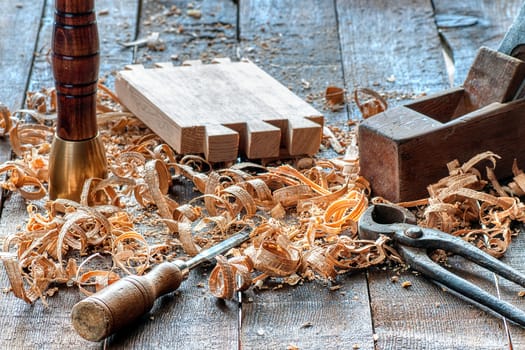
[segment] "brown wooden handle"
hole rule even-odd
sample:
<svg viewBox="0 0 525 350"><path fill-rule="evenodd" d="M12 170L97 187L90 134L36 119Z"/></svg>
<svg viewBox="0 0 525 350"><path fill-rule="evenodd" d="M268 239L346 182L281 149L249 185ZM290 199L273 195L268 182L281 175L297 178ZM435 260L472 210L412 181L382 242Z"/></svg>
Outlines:
<svg viewBox="0 0 525 350"><path fill-rule="evenodd" d="M99 68L99 42L96 15L94 11L94 0L55 0L55 20L53 28L52 47L52 63L57 95L57 135L64 140L75 141L91 139L97 135L96 110L96 97Z"/></svg>
<svg viewBox="0 0 525 350"><path fill-rule="evenodd" d="M76 304L73 308L71 316L73 325L80 336L91 341L99 341L103 339L142 316L150 310L158 297L176 290L180 285L184 277L180 269L173 263L166 262L159 265L146 275L142 276L129 276L114 283L97 293Z"/></svg>

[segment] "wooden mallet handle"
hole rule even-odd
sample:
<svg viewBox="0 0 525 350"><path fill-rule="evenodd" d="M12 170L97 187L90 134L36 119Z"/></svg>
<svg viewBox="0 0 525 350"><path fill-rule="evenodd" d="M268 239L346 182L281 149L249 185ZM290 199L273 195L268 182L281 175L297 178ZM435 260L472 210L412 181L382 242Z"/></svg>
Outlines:
<svg viewBox="0 0 525 350"><path fill-rule="evenodd" d="M99 41L96 17L94 10L94 0L55 0L55 21L53 29L52 48L52 63L57 95L57 136L67 141L78 141L90 139L97 135L96 109L96 97L99 68Z"/></svg>
<svg viewBox="0 0 525 350"><path fill-rule="evenodd" d="M151 309L156 299L165 294L175 291L180 285L184 277L183 268L179 268L175 263L166 262L159 265L146 275L140 276L128 276L110 285L101 291L81 301L74 306L71 316L73 325L80 336L91 341L100 341L144 315Z"/></svg>

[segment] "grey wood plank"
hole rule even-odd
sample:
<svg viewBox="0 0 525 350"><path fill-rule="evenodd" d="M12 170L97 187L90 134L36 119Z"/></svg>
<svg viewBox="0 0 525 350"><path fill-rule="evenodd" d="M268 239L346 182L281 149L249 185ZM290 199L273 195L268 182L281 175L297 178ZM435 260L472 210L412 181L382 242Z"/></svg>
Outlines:
<svg viewBox="0 0 525 350"><path fill-rule="evenodd" d="M143 64L147 67L159 62L171 62L175 65L179 65L188 60L201 60L205 63L209 63L212 59L226 57L235 59L238 45L237 36L237 7L233 0L201 0L195 1L179 0L171 1L143 0L143 8L138 37L143 38L157 31L165 44L165 49L157 50L142 46L138 48L135 57L135 63ZM201 16L191 15L192 11Z"/></svg>
<svg viewBox="0 0 525 350"><path fill-rule="evenodd" d="M197 349L209 348L216 349L236 349L238 344L237 314L238 310L237 303L218 300L210 294L207 288L207 278L211 269L197 268L174 294L166 296L157 302L150 315L130 329L110 338L106 343L110 348L121 349L133 348L142 349L160 348ZM192 7L188 7L189 1L159 1L145 0L142 5L141 18L139 19L138 38L143 38L153 32L159 32L161 37L165 42L165 50L155 51L144 46L137 48L134 61L148 67L160 62L171 62L177 66L185 60L202 59L204 63L216 57L232 57L236 43L236 33L237 9L235 4L228 0L215 0L191 1ZM183 203L195 196L192 184L186 183L173 186L174 196L179 202ZM200 10L202 17L198 19L188 15L188 9ZM182 34L170 29L184 27ZM174 10L174 6L180 10L180 14ZM134 52L131 48L125 52Z"/></svg>
<svg viewBox="0 0 525 350"><path fill-rule="evenodd" d="M45 4L31 1L14 2L0 2L0 10L3 15L0 19L0 28L3 38L0 42L0 70L3 82L0 86L0 101L13 110L21 108L25 99L25 91L34 56L41 16ZM25 317L29 313L33 313L35 308L25 305L18 304L13 307L12 302L12 296L4 293L0 293L0 327L3 331L0 337L0 348L8 347L15 349L24 349L24 333L29 333L34 322L15 322ZM7 139L1 139L0 144L0 163L10 159L10 147ZM0 268L0 288L6 288L8 284L4 271ZM3 239L7 232L0 222L0 244L4 243ZM20 30L20 22L25 24L24 30ZM2 202L6 197L2 196ZM40 306L39 311L43 311Z"/></svg>
<svg viewBox="0 0 525 350"><path fill-rule="evenodd" d="M505 263L511 266L525 275L525 237L523 228L522 227L519 236L514 238L508 250L502 260ZM500 287L500 294L502 299L514 305L521 310L525 310L525 299L519 294L525 290L525 286L519 286L500 277L498 279L498 283ZM525 348L525 330L524 326L519 326L515 324L509 323L510 337L513 345L515 349L520 349Z"/></svg>
<svg viewBox="0 0 525 350"><path fill-rule="evenodd" d="M455 72L454 84L460 85L464 80L477 51L480 46L486 46L493 49L497 49L504 35L522 6L523 2L519 0L499 2L477 0L458 2L446 0L434 0L437 22L442 34L450 48L453 58ZM502 260L522 272L524 263L523 258L524 238L520 235L512 244L505 256ZM525 309L523 298L518 297L517 292L524 289L499 277L498 282L500 286L502 298L514 304L521 309ZM519 349L525 345L525 333L523 328L511 324L510 333L514 348Z"/></svg>
<svg viewBox="0 0 525 350"><path fill-rule="evenodd" d="M427 1L400 1L388 4L382 1L338 0L337 5L345 77L349 91L356 86L371 87L386 94L391 108L408 101L403 95L440 92L448 87L445 63L431 4ZM501 348L506 342L500 327L501 321L440 290L428 281L409 272L400 272L399 281L411 281L412 287L405 289L398 283L391 283L391 276L398 274L390 270L371 269L368 276L374 331L378 337L377 347L381 349L465 349ZM452 259L457 273L493 291L492 281L482 277L484 273L475 266L461 259ZM482 343L474 334L487 334ZM458 324L456 314L466 321Z"/></svg>
<svg viewBox="0 0 525 350"><path fill-rule="evenodd" d="M378 348L383 349L481 349L501 349L506 347L507 342L501 320L471 305L454 295L441 289L423 277L415 275L411 271L401 272L370 270L369 277L371 304L374 322L374 329L378 337ZM491 293L495 293L492 283L491 275L458 257L449 258L449 262L453 267L451 271L481 287ZM404 288L400 284L409 281L412 287ZM390 282L393 276L399 279L397 283ZM480 341L480 334L484 336Z"/></svg>
<svg viewBox="0 0 525 350"><path fill-rule="evenodd" d="M71 307L83 297L76 289L67 290L61 289L57 296L49 299L49 308L46 308L39 302L31 306L9 294L0 294L0 329L5 330L0 336L0 347L12 349L61 349L65 347L78 348L99 348L101 344L87 342L78 336L69 322ZM133 36L135 31L138 6L138 0L121 0L116 2L108 0L100 0L96 2L96 10L108 9L109 14L98 16L98 26L101 39L101 67L100 74L111 76L111 71L130 63L133 59L131 54L121 52L121 48L116 41ZM31 45L41 54L36 57L29 77L29 69L19 73L25 80L29 79L29 90L34 91L54 85L51 68L46 57L50 47L53 21L54 1L50 0L45 3L44 12L40 11L32 14L37 22L43 24L39 32L37 28L29 28L33 33L34 40ZM17 195L12 195L6 200L0 221L1 232L2 236L16 232L26 216L26 203ZM7 276L1 268L0 277L0 286L8 286ZM31 9L29 2L24 2L24 8ZM20 23L26 22L19 22L12 27L20 30ZM17 91L25 91L25 83ZM17 38L16 34L12 33L9 37ZM34 44L38 33L38 42ZM0 7L5 5L3 1Z"/></svg>
<svg viewBox="0 0 525 350"><path fill-rule="evenodd" d="M0 84L0 102L7 106L12 111L21 108L25 100L25 90L28 83L28 77L34 57L43 54L35 51L37 38L41 16L44 6L43 2L35 3L32 1L25 0L17 2L10 2L4 1L0 3L0 11L3 15L0 20L0 31L3 37L0 41L0 73L2 76L2 84ZM0 140L0 163L10 159L11 151L7 137ZM4 197L2 194L0 206L3 206ZM20 29L20 23L24 23L24 28ZM0 243L3 242L1 238L2 234L0 232Z"/></svg>
<svg viewBox="0 0 525 350"><path fill-rule="evenodd" d="M310 102L317 109L322 112L325 118L325 124L334 126L344 130L349 130L348 112L346 108L340 110L332 111L324 105L324 93L326 88L331 85L344 88L345 84L341 63L337 23L335 19L335 6L329 2L317 0L302 1L300 5L293 1L240 1L240 55L251 60L300 97ZM326 157L335 156L335 153L325 152L321 154Z"/></svg>
<svg viewBox="0 0 525 350"><path fill-rule="evenodd" d="M485 46L493 49L497 49L505 33L520 9L522 2L517 0L505 1L473 0L467 1L433 0L436 16L436 22L441 34L445 41L454 64L453 86L458 86L462 84L479 48Z"/></svg>
<svg viewBox="0 0 525 350"><path fill-rule="evenodd" d="M390 107L406 102L413 96L441 91L446 85L445 63L441 55L441 46L434 23L433 11L429 1L421 0L410 1L406 0L393 3L376 0L372 1L360 0L337 0L340 39L347 90L351 91L357 87L369 87L377 91L386 93ZM355 107L352 114L357 117L358 111Z"/></svg>
<svg viewBox="0 0 525 350"><path fill-rule="evenodd" d="M245 299L254 300L243 304L242 344L245 349L284 349L295 346L301 349L374 349L374 343L371 325L368 295L366 291L365 274L363 272L341 276L338 281L342 287L332 291L329 285L318 281L305 283L294 287L286 286L276 289L259 290L250 291Z"/></svg>
<svg viewBox="0 0 525 350"><path fill-rule="evenodd" d="M259 0L255 1L240 1L240 30L242 53L302 98L306 98L310 94L322 94L328 85L344 86L337 31L336 10L332 2L311 0L301 1L300 6L294 1ZM341 277L342 290L330 291L328 286L317 283L305 283L294 288L286 287L278 290L256 291L252 294L253 302L244 305L241 344L248 349L276 349L294 345L302 349L350 349L358 343L360 349L374 349L366 281L363 274ZM346 110L334 112L323 109L322 100L315 100L313 104L325 114L326 123L344 128L348 120ZM310 84L310 89L304 89L304 80Z"/></svg>
<svg viewBox="0 0 525 350"><path fill-rule="evenodd" d="M22 107L25 97L25 91L32 62L35 55L41 55L46 53L35 51L37 37L42 12L44 6L43 2L37 2L26 0L14 2L4 1L0 2L0 10L3 15L0 21L0 32L3 38L0 42L0 71L2 75L2 83L0 86L0 102L4 103L12 110ZM23 28L19 27L21 23L24 23Z"/></svg>

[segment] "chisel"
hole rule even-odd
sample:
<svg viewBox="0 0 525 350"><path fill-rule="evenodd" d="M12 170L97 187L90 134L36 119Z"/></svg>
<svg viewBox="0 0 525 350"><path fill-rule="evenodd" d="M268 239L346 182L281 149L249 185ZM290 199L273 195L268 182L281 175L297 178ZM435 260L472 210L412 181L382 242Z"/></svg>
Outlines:
<svg viewBox="0 0 525 350"><path fill-rule="evenodd" d="M114 283L81 301L73 307L71 317L73 325L78 334L89 341L100 341L137 319L149 311L157 298L168 293L175 291L187 277L190 270L203 262L208 261L218 255L223 253L247 240L252 230L249 226L238 233L186 261L180 260L160 264L147 274L143 276L128 276Z"/></svg>

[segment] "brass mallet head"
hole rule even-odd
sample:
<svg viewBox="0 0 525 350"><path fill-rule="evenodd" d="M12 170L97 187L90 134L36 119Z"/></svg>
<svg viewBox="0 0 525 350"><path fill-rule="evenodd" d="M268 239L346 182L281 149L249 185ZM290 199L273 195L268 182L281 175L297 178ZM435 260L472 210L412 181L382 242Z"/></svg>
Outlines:
<svg viewBox="0 0 525 350"><path fill-rule="evenodd" d="M49 195L50 199L63 198L79 201L85 180L93 177L98 178L105 178L107 175L107 167L104 147L99 136L83 141L69 141L61 139L59 136L55 135L52 146L49 162Z"/></svg>

